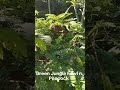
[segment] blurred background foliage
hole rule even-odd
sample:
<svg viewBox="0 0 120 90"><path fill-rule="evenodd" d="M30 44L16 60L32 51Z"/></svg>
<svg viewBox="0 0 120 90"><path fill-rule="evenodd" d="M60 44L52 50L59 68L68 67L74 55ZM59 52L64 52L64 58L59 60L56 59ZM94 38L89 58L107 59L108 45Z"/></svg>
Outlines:
<svg viewBox="0 0 120 90"><path fill-rule="evenodd" d="M1 12L5 11L3 12L5 13L2 13L5 17L5 15L12 17L10 16L14 16L16 18L20 19L25 22L33 22L34 20L34 14L33 10L34 12L35 1L33 0L16 0L18 1L10 0L0 0L0 10L1 10L0 14L1 16Z"/></svg>
<svg viewBox="0 0 120 90"><path fill-rule="evenodd" d="M86 16L85 14L86 20L85 24L86 30L86 74L85 72L86 78L86 90L120 90L120 73L119 69L120 67L120 46L119 48L120 42L120 27L120 19L117 18L120 18L120 12L119 14L120 9L119 2L118 0L102 0L98 1L94 0L87 0L86 3Z"/></svg>
<svg viewBox="0 0 120 90"><path fill-rule="evenodd" d="M28 31L26 34L25 28L21 26L22 24L26 23L30 23L34 21L34 0L0 0L0 90L31 90L34 85L34 55L33 57L34 51L34 40L27 37L26 36L28 35ZM29 36L33 38L35 37ZM30 29L29 32L31 32ZM31 51L33 52L30 52Z"/></svg>

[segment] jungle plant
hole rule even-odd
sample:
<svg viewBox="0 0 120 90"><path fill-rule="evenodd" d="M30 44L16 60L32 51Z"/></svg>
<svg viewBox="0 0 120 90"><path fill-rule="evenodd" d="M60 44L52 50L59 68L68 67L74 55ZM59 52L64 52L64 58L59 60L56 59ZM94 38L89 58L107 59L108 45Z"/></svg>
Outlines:
<svg viewBox="0 0 120 90"><path fill-rule="evenodd" d="M35 28L36 36L36 47L35 51L36 59L36 72L44 72L42 71L49 72L58 72L62 71L66 72L70 71L71 72L77 72L77 71L81 72L81 75L71 76L66 76L70 79L67 81L52 81L48 80L48 77L50 76L42 76L36 75L36 90L54 90L57 88L59 90L64 90L62 89L69 90L85 90L84 87L84 69L85 59L85 55L84 48L85 50L84 37L84 30L81 26L81 23L74 20L74 18L67 18L72 14L70 13L63 13L58 15L50 14L46 14L46 18L36 18L36 30ZM61 33L59 34L53 33L50 27L53 23L58 25L62 25L69 26L69 29L68 33ZM51 43L47 43L42 37L48 35L52 38L52 42ZM54 86L55 88L53 88ZM50 86L52 87L49 87Z"/></svg>

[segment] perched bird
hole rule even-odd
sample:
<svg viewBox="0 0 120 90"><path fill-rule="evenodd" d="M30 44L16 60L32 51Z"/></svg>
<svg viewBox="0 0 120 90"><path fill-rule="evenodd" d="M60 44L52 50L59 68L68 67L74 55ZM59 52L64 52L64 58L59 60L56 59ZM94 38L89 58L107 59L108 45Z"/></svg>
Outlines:
<svg viewBox="0 0 120 90"><path fill-rule="evenodd" d="M68 32L69 30L69 28L67 26L63 25L59 25L52 23L50 26L51 31L56 34L64 33L64 34Z"/></svg>
<svg viewBox="0 0 120 90"><path fill-rule="evenodd" d="M52 40L51 36L47 35L46 35L39 37L47 43L47 44L51 44Z"/></svg>

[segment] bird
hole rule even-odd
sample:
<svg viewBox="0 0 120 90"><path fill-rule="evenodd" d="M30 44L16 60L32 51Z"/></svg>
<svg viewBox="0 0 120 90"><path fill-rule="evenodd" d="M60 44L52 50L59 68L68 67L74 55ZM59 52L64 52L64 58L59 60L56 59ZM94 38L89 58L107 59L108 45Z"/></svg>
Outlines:
<svg viewBox="0 0 120 90"><path fill-rule="evenodd" d="M51 44L52 40L51 36L49 35L44 35L40 37L40 38L48 44Z"/></svg>
<svg viewBox="0 0 120 90"><path fill-rule="evenodd" d="M39 33L39 29L37 30L35 30L35 36L36 36L42 40L47 44L51 44L52 40L51 36L50 35L46 35L40 32Z"/></svg>
<svg viewBox="0 0 120 90"><path fill-rule="evenodd" d="M52 23L50 26L50 30L54 33L58 34L63 33L65 34L66 33L69 31L69 28L65 25L60 24L60 25Z"/></svg>

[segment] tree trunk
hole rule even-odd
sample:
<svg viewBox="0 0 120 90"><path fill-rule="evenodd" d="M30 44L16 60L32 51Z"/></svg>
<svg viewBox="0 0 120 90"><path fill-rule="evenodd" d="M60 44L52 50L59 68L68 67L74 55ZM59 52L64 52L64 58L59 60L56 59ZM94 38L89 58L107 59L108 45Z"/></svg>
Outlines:
<svg viewBox="0 0 120 90"><path fill-rule="evenodd" d="M50 0L48 0L48 5L49 15L51 13L51 9Z"/></svg>

